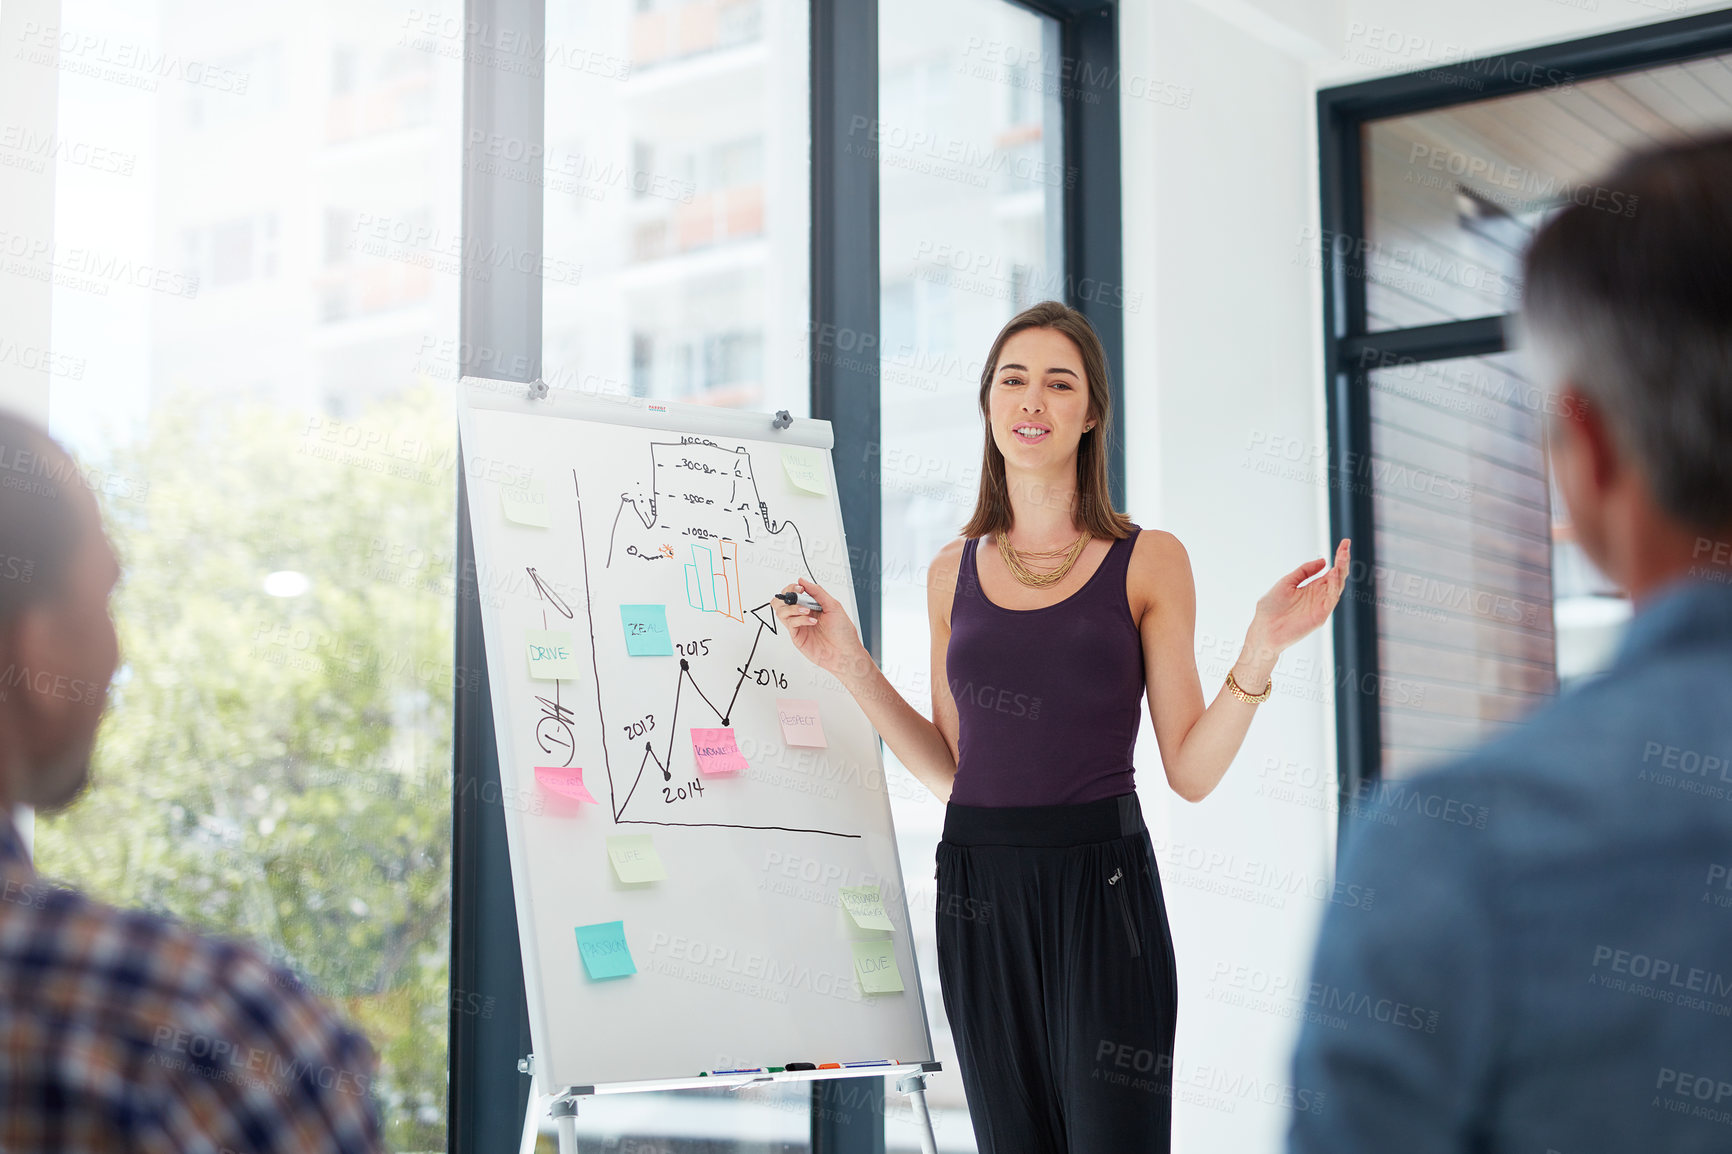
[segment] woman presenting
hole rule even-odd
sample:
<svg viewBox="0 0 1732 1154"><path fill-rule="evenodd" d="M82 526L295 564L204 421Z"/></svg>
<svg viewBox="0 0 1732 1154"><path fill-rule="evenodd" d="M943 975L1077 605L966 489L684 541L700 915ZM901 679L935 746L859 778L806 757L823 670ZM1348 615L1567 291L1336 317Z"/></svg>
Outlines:
<svg viewBox="0 0 1732 1154"><path fill-rule="evenodd" d="M1106 431L1112 416L1104 350L1081 312L1046 301L1014 317L995 339L984 367L978 401L987 426L980 489L972 517L929 569L933 719L920 715L884 678L839 602L804 578L783 589L808 592L823 611L772 601L800 653L842 681L904 766L948 806L937 852L937 950L942 993L981 1154L1113 1154L1168 1150L1177 993L1174 956L1156 861L1134 789L1132 760L1144 689L1168 784L1193 803L1211 793L1239 749L1280 653L1321 625L1339 599L1350 554L1344 538L1327 573L1322 558L1300 565L1259 600L1242 651L1213 702L1205 708L1194 652L1195 591L1187 552L1170 532L1142 529L1112 507L1107 486Z"/></svg>

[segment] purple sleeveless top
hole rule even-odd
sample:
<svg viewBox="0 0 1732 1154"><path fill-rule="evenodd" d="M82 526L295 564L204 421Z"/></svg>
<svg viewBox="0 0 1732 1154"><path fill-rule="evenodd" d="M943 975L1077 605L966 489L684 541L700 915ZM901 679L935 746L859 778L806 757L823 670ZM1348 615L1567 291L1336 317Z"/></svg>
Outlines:
<svg viewBox="0 0 1732 1154"><path fill-rule="evenodd" d="M995 605L981 591L975 561L980 538L966 540L953 601L945 674L959 715L959 757L951 800L966 806L1076 805L1133 791L1132 754L1141 719L1145 671L1140 635L1129 606L1126 585L1128 564L1140 526L1131 535L1115 541L1085 585L1062 601L1039 609L1015 610Z"/></svg>

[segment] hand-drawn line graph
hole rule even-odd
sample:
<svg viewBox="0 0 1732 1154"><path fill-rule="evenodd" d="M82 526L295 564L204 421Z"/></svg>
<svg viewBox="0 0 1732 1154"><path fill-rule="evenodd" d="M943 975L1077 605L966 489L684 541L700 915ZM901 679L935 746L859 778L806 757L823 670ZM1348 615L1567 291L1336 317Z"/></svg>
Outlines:
<svg viewBox="0 0 1732 1154"><path fill-rule="evenodd" d="M581 487L575 468L571 474L577 506L578 534L583 570L583 592L595 685L596 714L600 727L603 762L606 771L611 818L617 824L651 824L668 826L770 829L857 838L862 834L807 827L715 821L672 821L623 816L652 762L661 772L663 781L672 781L671 765L678 736L690 727L681 727L679 714L683 689L687 681L724 728L732 724L732 713L742 686L753 674L752 664L764 631L778 632L769 600L749 609L740 610L736 541L721 541L734 549L723 551L725 569L698 569L704 577L722 576L722 594L716 594L712 584L710 605L692 602L690 607L720 614L744 625L748 617L755 619L755 629L745 660L735 668L739 675L724 707L719 708L698 682L687 657L680 655L665 749L659 756L653 742L646 740L636 772L622 802L612 769L602 690L601 666L596 649L595 601L588 555ZM568 767L577 753L572 711L561 704L556 680L553 701L537 696L544 713L537 727L537 739L544 753L557 756L563 749ZM693 445L721 453L745 466L739 480L750 479L750 456L743 448L729 451L708 440L687 437L676 443L653 443L651 449L666 448L690 452ZM574 619L574 610L531 568L527 569L539 597L568 620ZM758 502L758 514L769 534L791 529L800 542L799 528L789 521L772 522L764 502ZM704 527L679 524L673 518L663 525L652 513L663 497L660 487L650 502L652 516L645 529L660 526L675 530ZM716 475L715 469L693 468L694 458L683 454L673 467L706 477ZM653 561L670 559L670 553L657 549L625 554L634 558ZM610 533L610 557L619 514L629 503L636 512L638 504L624 493ZM689 603L691 599L694 565L684 567ZM721 785L727 780L720 776L709 779ZM801 562L805 563L802 541Z"/></svg>

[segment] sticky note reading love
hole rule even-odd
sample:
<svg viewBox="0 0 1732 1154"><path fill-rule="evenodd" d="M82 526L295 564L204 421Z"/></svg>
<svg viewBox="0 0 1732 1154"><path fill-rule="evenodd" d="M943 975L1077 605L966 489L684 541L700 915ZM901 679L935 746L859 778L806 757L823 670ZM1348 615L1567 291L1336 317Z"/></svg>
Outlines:
<svg viewBox="0 0 1732 1154"><path fill-rule="evenodd" d="M777 698L778 716L785 744L792 746L825 747L827 743L819 716L818 703L813 700Z"/></svg>
<svg viewBox="0 0 1732 1154"><path fill-rule="evenodd" d="M851 943L857 975L864 992L869 994L901 992L904 988L894 954L894 943L892 939L880 939L869 941L855 941Z"/></svg>
<svg viewBox="0 0 1732 1154"><path fill-rule="evenodd" d="M588 804L600 804L583 783L583 770L579 767L538 766L533 769L536 780L545 790Z"/></svg>
<svg viewBox="0 0 1732 1154"><path fill-rule="evenodd" d="M526 636L530 678L548 680L579 677L580 671L572 634L568 631L544 630L528 630Z"/></svg>
<svg viewBox="0 0 1732 1154"><path fill-rule="evenodd" d="M883 906L879 885L853 887L839 887L838 892L841 902L856 925L862 928L892 931L894 927Z"/></svg>
<svg viewBox="0 0 1732 1154"><path fill-rule="evenodd" d="M637 972L623 929L623 920L576 927L576 935L584 967L591 980L597 980L627 976Z"/></svg>
<svg viewBox="0 0 1732 1154"><path fill-rule="evenodd" d="M521 485L507 485L501 488L501 502L505 517L514 523L530 527L547 528L551 527L551 518L545 486L540 481L530 481Z"/></svg>
<svg viewBox="0 0 1732 1154"><path fill-rule="evenodd" d="M802 490L820 496L828 494L828 470L822 454L811 448L790 446L782 449L781 454L785 471L791 482Z"/></svg>
<svg viewBox="0 0 1732 1154"><path fill-rule="evenodd" d="M649 834L611 836L607 838L607 850L615 870L622 882L637 883L666 880L667 874Z"/></svg>
<svg viewBox="0 0 1732 1154"><path fill-rule="evenodd" d="M664 604L620 604L620 610L628 654L634 656L674 655L666 618Z"/></svg>
<svg viewBox="0 0 1732 1154"><path fill-rule="evenodd" d="M748 768L748 763L738 749L734 731L731 727L707 728L693 727L691 733L694 751L700 771L707 774L723 774L739 772Z"/></svg>

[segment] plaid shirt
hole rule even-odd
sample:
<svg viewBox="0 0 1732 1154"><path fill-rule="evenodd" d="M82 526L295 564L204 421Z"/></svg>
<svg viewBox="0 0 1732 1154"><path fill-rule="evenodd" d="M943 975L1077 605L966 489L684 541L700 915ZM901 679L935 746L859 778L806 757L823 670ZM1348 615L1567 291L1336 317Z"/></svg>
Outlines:
<svg viewBox="0 0 1732 1154"><path fill-rule="evenodd" d="M0 811L0 1153L17 1154L129 1151L152 1154L272 1154L276 1152L377 1151L383 1149L370 1090L375 1058L367 1039L347 1027L287 971L271 965L252 947L203 937L169 918L104 906L74 891L43 884L36 875L11 819Z"/></svg>

